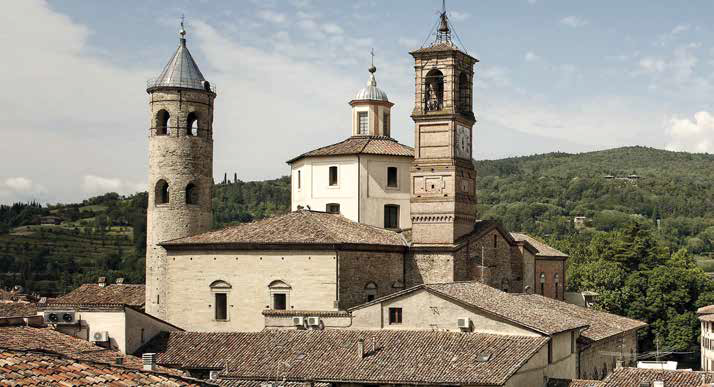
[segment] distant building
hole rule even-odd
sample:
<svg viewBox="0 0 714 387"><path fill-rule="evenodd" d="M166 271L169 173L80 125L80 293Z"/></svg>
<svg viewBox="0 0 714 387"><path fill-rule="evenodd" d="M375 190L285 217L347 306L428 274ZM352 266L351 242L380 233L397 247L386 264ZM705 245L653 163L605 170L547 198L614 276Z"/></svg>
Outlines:
<svg viewBox="0 0 714 387"><path fill-rule="evenodd" d="M584 216L578 216L574 217L573 221L575 229L582 229L586 227L586 223L588 220L588 218Z"/></svg>
<svg viewBox="0 0 714 387"><path fill-rule="evenodd" d="M701 330L700 344L701 352L701 369L707 371L714 371L714 305L711 305L702 307L697 310L697 314L699 318Z"/></svg>
<svg viewBox="0 0 714 387"><path fill-rule="evenodd" d="M63 218L62 217L50 215L51 216L44 216L40 218L40 224L45 225L59 225L63 222Z"/></svg>
<svg viewBox="0 0 714 387"><path fill-rule="evenodd" d="M102 281L96 284L85 284L65 295L37 305L37 313L46 317L46 322L54 325L57 330L66 334L90 341L102 346L116 349L123 353L130 354L135 351L158 333L164 331L181 330L176 327L144 312L145 292L145 285L122 284L106 284L102 276ZM68 324L62 321L55 325L49 315L53 313L57 316L62 316L62 312L73 312L74 320Z"/></svg>

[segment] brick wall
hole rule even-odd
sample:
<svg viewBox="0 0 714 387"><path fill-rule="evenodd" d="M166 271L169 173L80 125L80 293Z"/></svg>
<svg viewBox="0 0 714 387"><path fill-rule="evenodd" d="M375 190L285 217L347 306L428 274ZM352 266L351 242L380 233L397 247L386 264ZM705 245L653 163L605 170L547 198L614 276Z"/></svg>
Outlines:
<svg viewBox="0 0 714 387"><path fill-rule="evenodd" d="M565 260L557 259L545 259L540 257L536 257L535 266L535 273L534 277L535 281L535 286L534 293L538 294L542 294L547 297L556 298L560 300L564 300L564 278ZM545 273L545 283L541 291L541 273ZM557 298L556 295L556 291L555 274L558 274Z"/></svg>

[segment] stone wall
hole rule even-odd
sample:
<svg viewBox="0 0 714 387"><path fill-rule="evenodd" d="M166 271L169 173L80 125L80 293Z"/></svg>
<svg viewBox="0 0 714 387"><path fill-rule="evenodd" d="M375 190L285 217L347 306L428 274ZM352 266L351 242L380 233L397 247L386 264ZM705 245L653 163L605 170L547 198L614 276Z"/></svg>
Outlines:
<svg viewBox="0 0 714 387"><path fill-rule="evenodd" d="M376 297L384 296L403 289L404 283L404 253L397 252L338 251L338 260L339 308L346 309L367 302L366 285L371 282L377 285L377 292Z"/></svg>
<svg viewBox="0 0 714 387"><path fill-rule="evenodd" d="M147 221L146 296L146 312L166 320L167 301L166 284L167 279L166 266L166 251L158 243L195 234L210 230L212 222L211 193L213 185L213 142L212 138L213 102L216 94L200 91L191 91L184 89L171 89L165 88L150 93L148 196ZM157 203L157 183L162 179L169 185L169 203ZM163 109L170 114L167 134L160 134L158 115ZM194 204L186 204L186 188L189 183L193 183L198 191L198 201ZM192 112L198 115L198 132L196 136L190 135L190 130L187 126L187 117Z"/></svg>
<svg viewBox="0 0 714 387"><path fill-rule="evenodd" d="M468 242L468 254L473 262L458 278L461 280L480 280L479 274L481 270L477 266L483 265L486 271L489 275L483 282L495 288L503 290L507 289L510 291L518 290L512 287L512 283L518 276L513 276L511 271L512 267L512 249L508 242L496 228Z"/></svg>
<svg viewBox="0 0 714 387"><path fill-rule="evenodd" d="M550 259L542 257L536 257L535 264L535 284L536 288L534 293L541 294L547 297L556 298L560 300L564 300L564 292L565 260L561 259ZM541 273L545 273L545 284L541 289ZM557 298L556 295L556 286L555 275L558 274L557 293Z"/></svg>
<svg viewBox="0 0 714 387"><path fill-rule="evenodd" d="M405 261L405 278L407 287L425 283L441 283L454 281L454 253L449 251L439 252L424 250L411 251L406 254Z"/></svg>
<svg viewBox="0 0 714 387"><path fill-rule="evenodd" d="M579 344L579 378L586 379L600 380L612 372L616 365L616 361L621 358L623 361L623 366L636 366L636 361L634 358L637 352L637 336L635 331L617 335L586 345Z"/></svg>

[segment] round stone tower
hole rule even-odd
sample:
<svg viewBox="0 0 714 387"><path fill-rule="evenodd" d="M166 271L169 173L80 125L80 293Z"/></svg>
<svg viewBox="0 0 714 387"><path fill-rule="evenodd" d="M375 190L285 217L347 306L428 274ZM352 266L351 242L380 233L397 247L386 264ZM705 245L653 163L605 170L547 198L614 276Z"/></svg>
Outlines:
<svg viewBox="0 0 714 387"><path fill-rule="evenodd" d="M159 243L208 231L212 224L211 192L213 185L213 115L215 90L203 76L186 46L185 32L182 21L180 33L180 43L174 55L157 78L149 81L147 89L150 98L149 149L146 272L146 312L155 316L170 321L165 303L166 298L166 251Z"/></svg>

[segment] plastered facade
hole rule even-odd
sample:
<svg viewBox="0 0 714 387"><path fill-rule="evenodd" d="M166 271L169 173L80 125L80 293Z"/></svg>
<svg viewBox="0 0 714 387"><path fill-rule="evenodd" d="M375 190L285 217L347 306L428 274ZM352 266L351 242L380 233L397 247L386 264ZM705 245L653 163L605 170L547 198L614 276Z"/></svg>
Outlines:
<svg viewBox="0 0 714 387"><path fill-rule="evenodd" d="M213 110L214 92L164 87L151 90L149 94L149 154L146 277L146 309L148 313L163 319L167 319L167 304L161 300L167 300L166 252L158 243L210 230L212 224L211 195L213 184ZM189 184L193 184L197 192L195 203L187 204L186 191ZM197 118L197 132L194 136L188 125L188 116L193 113ZM168 183L168 203L162 203L160 181ZM161 117L166 111L169 115L167 127L163 128Z"/></svg>
<svg viewBox="0 0 714 387"><path fill-rule="evenodd" d="M714 370L714 323L707 321L700 321L701 327L700 347L701 351L701 369L705 371L710 371Z"/></svg>
<svg viewBox="0 0 714 387"><path fill-rule="evenodd" d="M300 207L310 206L311 210L326 211L327 205L332 203L339 204L341 214L353 221L384 228L384 205L399 205L399 228L411 228L409 209L410 194L409 173L412 159L410 157L371 155L351 155L349 156L311 157L296 161L291 166L291 207L293 211ZM397 167L397 187L387 187L387 167ZM333 186L329 185L329 169L332 165L338 167L338 184Z"/></svg>
<svg viewBox="0 0 714 387"><path fill-rule="evenodd" d="M612 372L616 365L616 361L621 358L623 362L623 366L636 366L637 342L637 335L635 331L632 331L585 345L581 345L579 351L579 378L586 379L600 380Z"/></svg>

